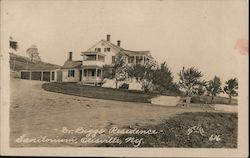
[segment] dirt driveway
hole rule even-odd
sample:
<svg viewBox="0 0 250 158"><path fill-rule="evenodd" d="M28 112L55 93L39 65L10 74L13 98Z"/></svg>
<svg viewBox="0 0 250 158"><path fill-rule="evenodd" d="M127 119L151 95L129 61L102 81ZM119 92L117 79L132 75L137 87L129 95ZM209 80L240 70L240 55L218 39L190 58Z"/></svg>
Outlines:
<svg viewBox="0 0 250 158"><path fill-rule="evenodd" d="M10 146L17 147L29 146L29 144L19 144L15 143L15 140L24 134L35 137L38 136L45 135L49 137L64 137L65 135L59 131L64 127L71 129L79 127L90 129L106 128L111 126L124 127L133 126L140 127L152 124L157 124L176 114L186 112L193 112L204 111L204 109L197 108L167 107L158 106L145 103L140 103L124 102L108 100L95 99L80 97L44 91L41 87L42 83L41 81L34 81L15 79L11 79L11 96L10 119ZM34 146L52 146L47 144L37 144ZM65 146L65 144L58 144L55 146Z"/></svg>

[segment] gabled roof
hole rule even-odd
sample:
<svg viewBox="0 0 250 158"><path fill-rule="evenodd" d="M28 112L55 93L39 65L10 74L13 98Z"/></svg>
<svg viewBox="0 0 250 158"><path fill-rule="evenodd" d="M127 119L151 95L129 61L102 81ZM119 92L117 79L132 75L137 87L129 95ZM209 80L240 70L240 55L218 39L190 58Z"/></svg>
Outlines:
<svg viewBox="0 0 250 158"><path fill-rule="evenodd" d="M64 66L63 64L62 69L78 68L80 68L82 64L82 61L71 61L67 60L66 62L65 60Z"/></svg>
<svg viewBox="0 0 250 158"><path fill-rule="evenodd" d="M146 55L151 58L153 58L150 52L151 51L137 51L127 50L106 40L101 40L98 42L86 51L86 52L90 52L90 50L100 43L103 42L119 52L125 53L127 55Z"/></svg>

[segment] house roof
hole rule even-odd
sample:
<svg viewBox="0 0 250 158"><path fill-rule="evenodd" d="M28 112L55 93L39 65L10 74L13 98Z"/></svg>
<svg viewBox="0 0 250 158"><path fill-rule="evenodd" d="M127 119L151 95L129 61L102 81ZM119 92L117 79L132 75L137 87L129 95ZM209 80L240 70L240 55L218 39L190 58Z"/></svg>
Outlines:
<svg viewBox="0 0 250 158"><path fill-rule="evenodd" d="M106 40L102 40L100 41L87 50L86 52L90 52L91 49L95 47L95 46L101 42L103 42L107 44L108 45L109 45L116 50L124 53L127 55L145 55L151 58L153 58L150 52L151 51L137 51L127 50Z"/></svg>
<svg viewBox="0 0 250 158"><path fill-rule="evenodd" d="M126 50L122 50L123 53L124 51L124 53L132 56L135 55L145 55L152 59L153 58L150 52L151 51L136 51Z"/></svg>
<svg viewBox="0 0 250 158"><path fill-rule="evenodd" d="M71 61L67 60L66 62L65 60L64 66L63 64L62 69L78 68L80 68L82 64L82 61Z"/></svg>

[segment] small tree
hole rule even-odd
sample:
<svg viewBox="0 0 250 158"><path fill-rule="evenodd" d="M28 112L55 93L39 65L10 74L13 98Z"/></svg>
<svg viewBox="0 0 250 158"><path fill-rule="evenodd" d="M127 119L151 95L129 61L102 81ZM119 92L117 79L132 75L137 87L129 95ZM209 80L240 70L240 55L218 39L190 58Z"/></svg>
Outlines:
<svg viewBox="0 0 250 158"><path fill-rule="evenodd" d="M211 95L211 103L213 103L214 97L215 97L221 93L222 91L223 93L221 86L221 82L219 77L215 76L214 79L209 81L206 87L207 92L210 97Z"/></svg>
<svg viewBox="0 0 250 158"><path fill-rule="evenodd" d="M194 91L195 86L199 85L200 81L200 79L202 76L201 72L195 68L193 67L185 69L185 67L183 67L183 68L178 74L180 80L179 83L180 88L184 89L185 93L185 95L190 97L191 96L194 94L195 90Z"/></svg>
<svg viewBox="0 0 250 158"><path fill-rule="evenodd" d="M13 39L10 35L9 40L9 45L10 49L12 49L16 51L18 48L18 42L13 40Z"/></svg>
<svg viewBox="0 0 250 158"><path fill-rule="evenodd" d="M118 84L120 81L124 81L126 78L126 67L124 55L124 54L120 52L116 55L114 63L110 66L104 66L104 70L107 70L104 73L104 77L106 78L115 79L116 89L118 88Z"/></svg>
<svg viewBox="0 0 250 158"><path fill-rule="evenodd" d="M231 103L232 97L237 97L238 95L238 91L237 93L238 87L238 82L236 78L232 78L234 79L228 79L230 80L226 81L226 85L224 87L224 91L227 95L228 93L229 99L229 103Z"/></svg>
<svg viewBox="0 0 250 158"><path fill-rule="evenodd" d="M10 35L9 39L9 43L10 53L14 53L11 51L14 50L16 52L18 48L18 42L13 40L13 39ZM14 55L13 66L13 70L15 70L16 57Z"/></svg>
<svg viewBox="0 0 250 158"><path fill-rule="evenodd" d="M162 63L160 67L157 68L154 72L153 79L152 83L153 83L157 91L158 91L162 94L165 90L169 90L173 88L174 86L172 73L170 69L168 67L165 61L164 63Z"/></svg>
<svg viewBox="0 0 250 158"><path fill-rule="evenodd" d="M39 55L38 49L36 45L33 45L29 47L26 51L26 52L28 55L31 61L31 62L36 61L41 61L41 59Z"/></svg>
<svg viewBox="0 0 250 158"><path fill-rule="evenodd" d="M147 93L152 89L153 83L153 79L156 63L154 61L150 61L143 64L137 64L132 66L128 68L128 76L134 78L136 78L141 85L142 85L142 89Z"/></svg>
<svg viewBox="0 0 250 158"><path fill-rule="evenodd" d="M199 96L203 96L204 95L206 91L207 81L203 80L204 81L199 82L197 87L194 88L194 94L198 95Z"/></svg>

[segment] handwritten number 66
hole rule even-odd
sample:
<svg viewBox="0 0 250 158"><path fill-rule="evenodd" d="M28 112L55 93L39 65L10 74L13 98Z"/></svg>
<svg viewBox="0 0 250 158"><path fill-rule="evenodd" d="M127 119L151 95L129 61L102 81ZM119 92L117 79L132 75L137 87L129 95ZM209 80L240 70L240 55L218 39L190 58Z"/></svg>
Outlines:
<svg viewBox="0 0 250 158"><path fill-rule="evenodd" d="M220 135L216 135L212 134L209 138L209 141L220 141L221 140Z"/></svg>

